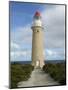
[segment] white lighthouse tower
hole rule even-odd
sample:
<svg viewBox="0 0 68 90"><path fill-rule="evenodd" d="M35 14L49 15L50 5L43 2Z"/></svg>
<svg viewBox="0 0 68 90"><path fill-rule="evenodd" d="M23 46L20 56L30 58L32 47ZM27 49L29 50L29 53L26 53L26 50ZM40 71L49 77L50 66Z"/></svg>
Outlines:
<svg viewBox="0 0 68 90"><path fill-rule="evenodd" d="M34 16L33 19L32 27L31 27L33 32L32 37L32 65L36 68L42 68L44 64L44 60L43 49L43 29L42 25L41 16L40 12L37 11Z"/></svg>

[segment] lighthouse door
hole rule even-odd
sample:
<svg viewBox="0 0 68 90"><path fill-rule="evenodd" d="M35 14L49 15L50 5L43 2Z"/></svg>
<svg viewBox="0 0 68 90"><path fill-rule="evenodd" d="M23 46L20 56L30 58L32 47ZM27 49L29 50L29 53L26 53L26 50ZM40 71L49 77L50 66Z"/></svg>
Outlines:
<svg viewBox="0 0 68 90"><path fill-rule="evenodd" d="M36 62L36 68L40 67L40 61L38 59Z"/></svg>

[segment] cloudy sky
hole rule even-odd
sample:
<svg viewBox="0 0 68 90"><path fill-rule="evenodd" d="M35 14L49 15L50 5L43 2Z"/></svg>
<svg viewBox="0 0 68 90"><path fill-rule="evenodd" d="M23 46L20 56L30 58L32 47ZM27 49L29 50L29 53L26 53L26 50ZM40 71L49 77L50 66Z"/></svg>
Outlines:
<svg viewBox="0 0 68 90"><path fill-rule="evenodd" d="M27 61L31 60L31 56L32 44L32 32L31 28L33 17L36 11L40 11L41 13L42 19L44 30L43 29L44 35L44 54L45 60L64 60L65 58L65 6L63 5L55 5L39 4L27 3L11 2L10 3L10 60L13 61Z"/></svg>

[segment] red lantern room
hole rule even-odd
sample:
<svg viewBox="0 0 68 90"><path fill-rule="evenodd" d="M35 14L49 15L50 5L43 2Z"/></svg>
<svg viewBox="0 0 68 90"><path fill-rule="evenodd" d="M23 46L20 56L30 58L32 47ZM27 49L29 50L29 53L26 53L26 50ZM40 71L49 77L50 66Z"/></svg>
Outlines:
<svg viewBox="0 0 68 90"><path fill-rule="evenodd" d="M41 17L41 15L39 11L36 11L36 12L34 16L35 19L40 19Z"/></svg>
<svg viewBox="0 0 68 90"><path fill-rule="evenodd" d="M36 11L35 16L41 16L39 11Z"/></svg>

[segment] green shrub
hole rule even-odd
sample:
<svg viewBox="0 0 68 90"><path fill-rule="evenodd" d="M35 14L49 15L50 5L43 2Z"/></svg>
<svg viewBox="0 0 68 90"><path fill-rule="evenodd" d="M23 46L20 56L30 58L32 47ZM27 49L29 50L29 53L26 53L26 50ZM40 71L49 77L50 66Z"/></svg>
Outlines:
<svg viewBox="0 0 68 90"><path fill-rule="evenodd" d="M65 64L61 63L57 63L59 64L46 64L43 66L43 70L47 73L49 73L52 78L54 78L54 80L58 81L61 85L65 85L66 83L65 68Z"/></svg>
<svg viewBox="0 0 68 90"><path fill-rule="evenodd" d="M16 88L17 86L17 84L18 82L28 80L28 78L29 78L31 73L34 68L33 66L29 64L24 64L26 65L22 64L24 65L20 64L11 64L11 88Z"/></svg>

